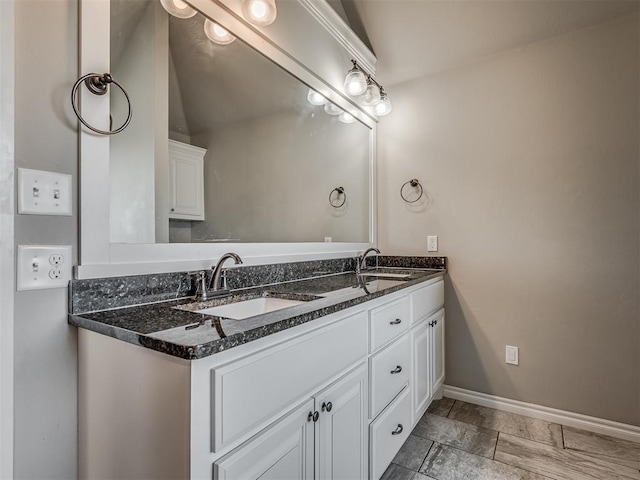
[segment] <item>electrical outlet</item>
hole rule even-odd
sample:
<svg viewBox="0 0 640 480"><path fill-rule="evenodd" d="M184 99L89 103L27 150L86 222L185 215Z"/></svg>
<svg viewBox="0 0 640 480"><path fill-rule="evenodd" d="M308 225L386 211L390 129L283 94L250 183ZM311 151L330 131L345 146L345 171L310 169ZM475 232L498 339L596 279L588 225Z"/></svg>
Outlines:
<svg viewBox="0 0 640 480"><path fill-rule="evenodd" d="M52 246L30 246L19 245L17 251L17 291L54 288L66 288L72 276L71 246L58 245Z"/></svg>
<svg viewBox="0 0 640 480"><path fill-rule="evenodd" d="M52 215L61 215L68 216L72 215L71 196L71 175L42 171L18 168L18 214L25 214Z"/></svg>
<svg viewBox="0 0 640 480"><path fill-rule="evenodd" d="M437 252L438 250L438 237L436 236L428 236L427 241L427 251L432 252Z"/></svg>
<svg viewBox="0 0 640 480"><path fill-rule="evenodd" d="M507 364L518 365L519 365L519 348L516 346L511 346L507 345L506 348L506 360L505 360Z"/></svg>

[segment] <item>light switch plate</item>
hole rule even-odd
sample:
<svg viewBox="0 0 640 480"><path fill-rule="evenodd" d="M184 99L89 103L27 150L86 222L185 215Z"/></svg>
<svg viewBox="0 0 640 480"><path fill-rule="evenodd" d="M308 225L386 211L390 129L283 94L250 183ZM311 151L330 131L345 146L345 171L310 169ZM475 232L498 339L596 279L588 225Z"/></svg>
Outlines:
<svg viewBox="0 0 640 480"><path fill-rule="evenodd" d="M72 275L72 247L67 245L33 246L19 245L17 251L17 291L67 287Z"/></svg>
<svg viewBox="0 0 640 480"><path fill-rule="evenodd" d="M18 173L18 214L59 215L68 216L72 215L71 185L73 176L65 174L19 168Z"/></svg>
<svg viewBox="0 0 640 480"><path fill-rule="evenodd" d="M427 241L427 251L430 252L437 252L438 250L438 237L436 236L428 236Z"/></svg>

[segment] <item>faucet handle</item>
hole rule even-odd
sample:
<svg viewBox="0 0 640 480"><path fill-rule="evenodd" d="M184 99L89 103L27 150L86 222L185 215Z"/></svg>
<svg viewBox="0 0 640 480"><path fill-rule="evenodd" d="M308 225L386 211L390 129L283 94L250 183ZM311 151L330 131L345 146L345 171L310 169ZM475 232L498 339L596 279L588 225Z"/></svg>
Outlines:
<svg viewBox="0 0 640 480"><path fill-rule="evenodd" d="M187 272L187 276L188 275L192 277L196 277L197 284L196 288L195 297L205 299L207 298L206 275L205 270L199 271Z"/></svg>

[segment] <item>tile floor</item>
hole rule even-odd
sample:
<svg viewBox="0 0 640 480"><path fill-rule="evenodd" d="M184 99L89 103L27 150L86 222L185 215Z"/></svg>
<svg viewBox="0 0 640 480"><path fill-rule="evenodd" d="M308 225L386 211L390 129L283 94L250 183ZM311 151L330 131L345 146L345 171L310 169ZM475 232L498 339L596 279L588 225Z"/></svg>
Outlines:
<svg viewBox="0 0 640 480"><path fill-rule="evenodd" d="M532 480L536 479L579 480L615 480L640 479L640 444L622 440L544 421L444 398L433 403L417 425L384 474L381 480Z"/></svg>

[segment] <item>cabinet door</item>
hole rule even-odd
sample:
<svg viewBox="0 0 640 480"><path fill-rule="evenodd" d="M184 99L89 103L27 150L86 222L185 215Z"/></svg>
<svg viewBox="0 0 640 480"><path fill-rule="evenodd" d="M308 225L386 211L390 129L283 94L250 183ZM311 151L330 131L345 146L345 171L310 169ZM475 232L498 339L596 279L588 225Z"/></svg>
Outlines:
<svg viewBox="0 0 640 480"><path fill-rule="evenodd" d="M170 193L170 207L169 218L193 220L204 220L204 157L206 150L193 146L170 140L169 149L170 167L169 171Z"/></svg>
<svg viewBox="0 0 640 480"><path fill-rule="evenodd" d="M434 318L430 318L412 329L410 334L411 342L412 372L412 399L413 425L418 421L428 406L432 392L431 388L432 340L432 328L430 323Z"/></svg>
<svg viewBox="0 0 640 480"><path fill-rule="evenodd" d="M265 480L314 480L314 423L312 419L314 408L314 400L309 400L304 405L277 422L261 434L257 436L214 463L214 479L221 480L235 480L239 479L248 480L258 479Z"/></svg>
<svg viewBox="0 0 640 480"><path fill-rule="evenodd" d="M318 431L318 446L317 450L318 478L329 480L354 480L367 478L367 452L368 448L367 409L367 366L363 364L315 397L316 401L316 408L320 415L316 427Z"/></svg>
<svg viewBox="0 0 640 480"><path fill-rule="evenodd" d="M444 341L445 315L444 308L428 320L432 325L431 329L432 345L432 392L434 393L443 385L445 376Z"/></svg>

